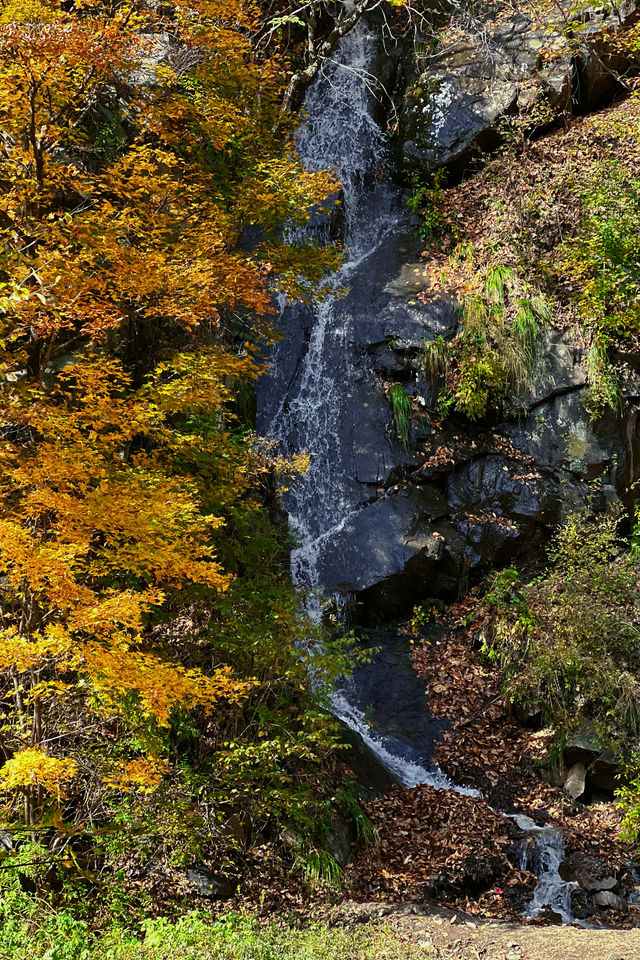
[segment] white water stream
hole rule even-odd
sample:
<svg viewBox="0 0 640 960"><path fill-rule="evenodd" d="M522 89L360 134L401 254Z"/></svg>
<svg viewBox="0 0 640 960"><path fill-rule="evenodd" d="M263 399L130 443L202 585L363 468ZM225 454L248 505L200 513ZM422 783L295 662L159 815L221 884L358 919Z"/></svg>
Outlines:
<svg viewBox="0 0 640 960"><path fill-rule="evenodd" d="M294 389L283 398L270 425L270 434L285 444L294 442L298 449L306 449L312 458L308 474L295 484L285 500L292 532L298 544L292 553L292 575L295 586L310 592L309 613L318 618L322 615L318 596L323 586L319 568L320 553L345 526L360 508L338 446L343 397L349 389L349 319L339 300L328 297L314 308L314 318ZM336 168L343 187L342 207L346 252L344 264L332 281L337 289L350 286L388 237L398 230L401 218L398 204L371 202L384 158L384 136L374 120L374 99L370 70L376 54L376 38L363 22L342 41L333 61L326 64L306 95L304 119L296 141L300 155L310 169ZM361 710L351 703L344 689L333 694L333 712L352 730L398 782L407 787L423 784L472 797L481 797L479 791L452 783L437 767L428 768L396 753L392 739L372 730ZM557 870L563 858L562 833L552 828L540 828L524 816L515 816L520 828L536 836L534 867L540 879L525 915L535 917L549 907L566 922L572 922L570 901L571 885L562 881ZM321 234L328 229L321 216L314 229Z"/></svg>

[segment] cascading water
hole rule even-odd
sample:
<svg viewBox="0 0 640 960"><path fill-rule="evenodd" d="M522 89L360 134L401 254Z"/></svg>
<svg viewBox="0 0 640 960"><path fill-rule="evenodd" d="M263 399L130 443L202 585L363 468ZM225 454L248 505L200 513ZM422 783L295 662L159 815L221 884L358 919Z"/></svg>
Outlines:
<svg viewBox="0 0 640 960"><path fill-rule="evenodd" d="M543 914L554 914L565 923L575 922L571 906L571 893L579 884L564 881L559 872L564 856L564 845L561 831L552 827L539 827L529 818L519 813L511 817L522 830L532 835L536 839L532 856L527 846L523 845L520 867L524 870L531 868L537 873L539 880L531 900L525 911L525 917L535 918Z"/></svg>
<svg viewBox="0 0 640 960"><path fill-rule="evenodd" d="M340 424L345 417L353 365L349 341L351 319L341 299L329 296L316 305L304 357L295 380L271 418L268 431L286 447L307 450L311 457L309 473L298 481L286 500L291 527L299 545L292 553L292 574L296 586L310 588L322 585L318 569L318 555L324 544L344 526L361 497L358 486L348 473L341 446ZM297 149L308 168L315 170L336 169L342 186L341 211L344 221L346 256L341 270L330 280L335 289L348 287L361 264L381 245L386 234L395 229L396 221L388 203L372 203L373 195L390 192L369 184L383 155L383 136L372 116L372 98L368 75L375 39L363 25L344 38L336 61L325 65L320 79L309 89L305 104L306 121L298 132ZM329 220L319 215L313 228L325 240ZM285 308L291 314L302 312L299 304ZM273 364L278 365L277 350Z"/></svg>
<svg viewBox="0 0 640 960"><path fill-rule="evenodd" d="M293 584L307 592L309 614L321 617L320 592L332 592L336 586L330 575L339 537L363 507L363 484L358 482L353 451L362 432L374 374L365 364L359 331L374 321L371 289L410 228L407 209L398 190L379 176L385 165L384 136L374 120L374 82L370 72L376 50L376 37L363 21L343 39L333 61L327 62L306 95L303 124L297 138L298 152L310 169L335 169L342 185L341 211L346 252L342 268L331 280L332 288L351 292L327 297L312 308L302 304L284 304L281 319L284 338L274 350L271 372L259 400L259 430L276 438L284 452L306 450L310 456L310 469L287 494L285 503L296 545L291 555ZM402 786L425 784L471 796L482 796L476 789L454 785L440 770L401 750L397 738L371 728L348 683L333 694L332 709ZM520 828L535 834L540 881L526 915L538 916L548 905L568 923L571 919L569 886L562 881L557 870L562 858L562 837L558 831L538 827L525 817L518 817ZM310 227L319 239L327 239L330 219L320 213Z"/></svg>
<svg viewBox="0 0 640 960"><path fill-rule="evenodd" d="M311 459L309 471L287 495L286 504L292 531L299 545L292 552L292 574L295 585L306 590L325 587L319 564L320 552L343 529L362 503L362 493L344 456L342 429L351 415L352 384L357 363L352 344L353 302L343 297L328 297L317 305L304 354L294 382L278 406L268 428L284 447L308 450ZM334 63L325 66L322 77L309 89L305 104L306 120L298 135L297 149L309 169L336 169L341 183L346 255L342 268L330 281L335 288L351 287L389 237L400 230L407 217L397 190L376 180L384 158L384 138L373 118L372 78L369 69L375 53L375 37L363 22L343 40ZM479 792L455 785L437 768L430 770L395 753L387 738L373 734L360 709L350 699L347 687L334 694L332 705L337 716L362 739L368 748L403 786L423 783L476 796ZM320 616L319 601L312 596L310 613ZM315 230L327 230L321 216Z"/></svg>

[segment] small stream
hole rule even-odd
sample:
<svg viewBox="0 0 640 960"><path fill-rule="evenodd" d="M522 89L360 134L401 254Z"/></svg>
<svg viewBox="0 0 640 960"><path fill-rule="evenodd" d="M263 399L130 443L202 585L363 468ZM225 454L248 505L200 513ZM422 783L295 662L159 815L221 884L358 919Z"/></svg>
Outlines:
<svg viewBox="0 0 640 960"><path fill-rule="evenodd" d="M370 338L371 324L378 323L379 293L401 260L404 241L411 232L411 219L399 188L380 178L385 165L385 138L374 120L376 88L371 76L377 44L374 32L363 22L342 41L333 61L327 62L306 95L305 119L297 137L298 151L310 169L336 168L343 187L341 214L346 250L343 266L331 280L336 289L349 288L346 296L328 297L315 306L299 303L284 303L280 320L283 338L274 349L271 369L259 388L258 430L276 438L284 454L307 449L311 457L310 471L291 488L284 501L297 547L292 552L291 567L294 584L308 595L309 613L321 617L320 592L330 595L340 588L340 581L358 582L366 565L376 560L371 550L349 545L350 531L368 496L358 473L363 471L361 451L384 442L389 410L362 345ZM411 668L406 644L386 636L371 664L358 669L333 695L332 706L337 717L354 733L396 782L407 787L423 784L472 797L482 796L476 789L454 784L429 761L441 728L426 710L423 686ZM539 827L524 817L515 817L522 830L536 835L535 868L540 880L526 914L535 918L549 906L566 922L571 922L571 886L560 879L558 868L563 857L562 836L556 829ZM321 214L313 219L311 229L319 241L327 238L330 220ZM379 454L377 470L388 469L388 450Z"/></svg>

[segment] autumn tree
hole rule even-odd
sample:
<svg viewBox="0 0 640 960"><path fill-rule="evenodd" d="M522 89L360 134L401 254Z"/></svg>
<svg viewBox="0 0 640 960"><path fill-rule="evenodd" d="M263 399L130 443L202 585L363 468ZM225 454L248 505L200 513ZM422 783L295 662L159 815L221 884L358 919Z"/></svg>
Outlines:
<svg viewBox="0 0 640 960"><path fill-rule="evenodd" d="M284 72L277 59L256 56L252 40L261 25L259 5L241 0L192 0L187 4L19 1L0 5L0 137L2 165L0 277L0 607L3 724L0 787L23 800L26 824L37 824L50 797L55 805L76 778L99 776L106 789L152 789L166 773L160 737L179 705L205 713L236 710L256 682L218 662L176 662L149 628L197 590L213 606L231 583L217 549L233 504L256 505L248 494L260 469L250 445L232 432L234 384L259 375L258 339L271 336L271 287L276 284L293 296L311 296L325 270L337 263L335 250L281 241L283 223L303 223L311 207L336 189L331 174L306 173L289 143L292 130L279 111ZM98 770L87 771L88 754L75 747L112 723L121 741Z"/></svg>

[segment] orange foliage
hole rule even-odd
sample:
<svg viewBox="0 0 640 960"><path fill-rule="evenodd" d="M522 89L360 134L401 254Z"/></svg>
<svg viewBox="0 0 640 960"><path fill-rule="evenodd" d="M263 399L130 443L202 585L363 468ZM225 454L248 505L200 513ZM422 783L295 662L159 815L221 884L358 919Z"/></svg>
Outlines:
<svg viewBox="0 0 640 960"><path fill-rule="evenodd" d="M215 547L225 524L221 513L244 497L253 482L251 452L228 428L235 381L255 379L261 370L252 346L231 349L223 321L231 318L251 338L270 336L271 284L281 282L290 294L310 291L336 259L335 251L309 247L285 252L278 237L283 221L303 223L311 207L336 189L332 175L305 172L292 150L279 107L283 78L281 63L254 56L252 37L260 26L260 6L247 0L196 0L158 5L132 0L112 5L104 0L8 0L0 6L0 494L0 670L15 704L9 716L11 758L0 770L4 789L25 791L28 823L42 815L43 790L56 794L77 768L72 757L49 757L44 748L70 708L135 731L137 742L168 726L178 705L211 713L222 703L239 705L254 683L221 664L203 671L177 662L151 642L149 626L185 592L204 590L211 604L230 584ZM151 789L165 772L164 760L135 757L101 779L113 789ZM260 242L241 244L249 227Z"/></svg>

